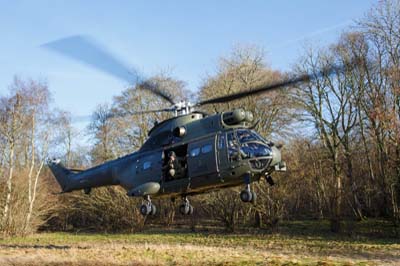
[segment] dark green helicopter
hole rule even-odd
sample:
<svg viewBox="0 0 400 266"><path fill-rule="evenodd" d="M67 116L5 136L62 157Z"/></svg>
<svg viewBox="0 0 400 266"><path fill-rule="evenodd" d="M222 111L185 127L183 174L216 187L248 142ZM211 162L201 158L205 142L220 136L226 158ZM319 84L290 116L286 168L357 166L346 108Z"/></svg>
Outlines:
<svg viewBox="0 0 400 266"><path fill-rule="evenodd" d="M126 189L128 196L142 197L144 202L140 209L142 215L155 215L156 208L150 199L156 197L183 198L179 210L183 214L193 214L193 207L189 204L188 196L234 186L244 186L239 196L243 202L255 202L256 194L251 189L251 183L264 178L272 186L274 182L270 174L277 171L286 171L286 165L281 158L280 146L267 140L252 129L255 125L252 113L240 109L209 115L194 108L209 104L222 103L286 87L312 79L337 69L336 66L313 75L306 74L265 86L250 89L246 91L194 103L182 102L175 103L172 97L154 84L147 82L136 81L142 89L148 90L171 103L172 107L163 109L132 113L130 114L141 114L151 112L174 112L175 116L156 125L149 131L147 140L139 150L133 153L86 170L75 170L65 168L58 159L49 160L48 165L62 188L62 193L81 190L88 194L95 187L114 185L119 185ZM124 80L131 82L134 75L118 60L98 45L86 37L74 36L46 44L45 47L90 65Z"/></svg>

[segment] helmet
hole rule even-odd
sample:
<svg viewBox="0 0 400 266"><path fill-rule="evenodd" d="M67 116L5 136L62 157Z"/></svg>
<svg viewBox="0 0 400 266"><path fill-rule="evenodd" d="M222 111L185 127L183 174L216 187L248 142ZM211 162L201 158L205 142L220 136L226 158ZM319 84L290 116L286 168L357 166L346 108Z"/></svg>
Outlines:
<svg viewBox="0 0 400 266"><path fill-rule="evenodd" d="M168 155L169 157L174 156L172 157L176 157L176 155L174 151L170 151Z"/></svg>

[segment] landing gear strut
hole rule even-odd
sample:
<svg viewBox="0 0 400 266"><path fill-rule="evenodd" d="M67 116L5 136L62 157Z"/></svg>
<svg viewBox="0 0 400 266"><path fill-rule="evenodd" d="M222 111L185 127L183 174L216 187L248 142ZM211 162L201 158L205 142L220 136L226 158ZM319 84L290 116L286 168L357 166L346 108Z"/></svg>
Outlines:
<svg viewBox="0 0 400 266"><path fill-rule="evenodd" d="M189 201L186 196L181 199L183 199L183 203L179 206L179 212L183 215L189 215L193 214L193 212L194 210L192 205L190 205Z"/></svg>
<svg viewBox="0 0 400 266"><path fill-rule="evenodd" d="M272 175L267 175L265 178L267 182L270 186L273 186L275 183L271 176Z"/></svg>
<svg viewBox="0 0 400 266"><path fill-rule="evenodd" d="M141 214L144 216L151 215L155 215L156 213L156 209L155 205L151 203L151 200L149 195L148 195L146 196L145 197L145 203L141 205L140 210Z"/></svg>
<svg viewBox="0 0 400 266"><path fill-rule="evenodd" d="M250 184L247 184L245 189L241 191L240 195L240 199L244 202L250 202L254 204L256 201L257 196L255 192L250 190Z"/></svg>

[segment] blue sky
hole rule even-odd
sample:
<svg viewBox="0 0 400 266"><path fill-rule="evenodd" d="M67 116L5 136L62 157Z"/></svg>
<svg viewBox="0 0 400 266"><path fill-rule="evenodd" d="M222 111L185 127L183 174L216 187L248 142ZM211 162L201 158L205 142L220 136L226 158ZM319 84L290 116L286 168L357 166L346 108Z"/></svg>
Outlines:
<svg viewBox="0 0 400 266"><path fill-rule="evenodd" d="M128 84L41 48L41 44L72 35L83 34L92 36L119 57L148 76L168 69L174 76L187 82L189 89L196 90L207 73L211 74L215 71L218 58L228 54L236 44L257 45L265 48L267 60L272 68L288 71L300 54L305 42L323 45L334 42L342 31L351 25L353 21L364 16L376 1L368 0L338 0L334 1L318 0L290 1L286 0L256 1L213 1L209 0L197 1L98 1L16 0L12 1L0 0L0 94L5 94L14 75L46 80L54 96L54 105L70 112L74 115L89 115L97 104L111 101L112 97L125 88Z"/></svg>

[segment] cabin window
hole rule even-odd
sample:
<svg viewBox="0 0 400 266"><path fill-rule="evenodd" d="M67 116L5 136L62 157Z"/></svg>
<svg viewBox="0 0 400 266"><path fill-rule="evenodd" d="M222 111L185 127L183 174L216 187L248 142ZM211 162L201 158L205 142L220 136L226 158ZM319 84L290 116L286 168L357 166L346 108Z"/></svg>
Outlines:
<svg viewBox="0 0 400 266"><path fill-rule="evenodd" d="M210 144L206 144L208 145L204 145L201 149L201 151L203 154L208 153L212 151L212 145Z"/></svg>
<svg viewBox="0 0 400 266"><path fill-rule="evenodd" d="M191 157L195 157L199 155L200 153L200 148L195 148L190 151L190 155Z"/></svg>
<svg viewBox="0 0 400 266"><path fill-rule="evenodd" d="M225 146L225 136L224 134L220 134L218 137L218 149L223 149Z"/></svg>
<svg viewBox="0 0 400 266"><path fill-rule="evenodd" d="M143 170L146 170L150 168L151 166L151 161L147 161L143 163Z"/></svg>

